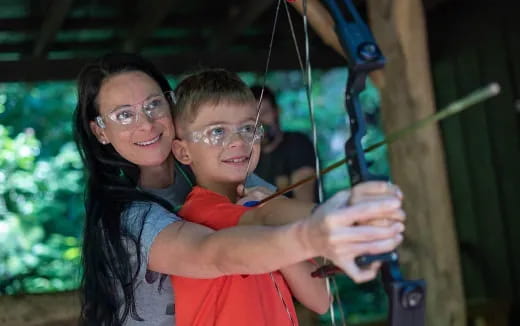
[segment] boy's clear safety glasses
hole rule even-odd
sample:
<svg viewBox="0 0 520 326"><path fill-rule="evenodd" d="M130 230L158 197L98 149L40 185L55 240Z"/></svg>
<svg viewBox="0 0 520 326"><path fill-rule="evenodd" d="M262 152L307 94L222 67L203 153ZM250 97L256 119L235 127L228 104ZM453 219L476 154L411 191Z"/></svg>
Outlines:
<svg viewBox="0 0 520 326"><path fill-rule="evenodd" d="M203 143L214 146L228 146L235 138L235 136L239 136L241 140L248 144L252 144L258 142L262 139L264 132L263 126L259 125L255 128L255 123L247 123L245 124L237 125L221 124L209 126L201 130L193 131L189 134L188 140L195 143Z"/></svg>
<svg viewBox="0 0 520 326"><path fill-rule="evenodd" d="M124 105L116 108L107 114L96 116L96 124L101 128L106 128L106 124L105 121L113 122L114 126L121 129L131 129L136 126L139 120L140 112L142 112L146 118L152 121L162 118L170 113L170 106L175 103L175 96L173 91L168 91L163 93L152 95L143 101L132 105Z"/></svg>

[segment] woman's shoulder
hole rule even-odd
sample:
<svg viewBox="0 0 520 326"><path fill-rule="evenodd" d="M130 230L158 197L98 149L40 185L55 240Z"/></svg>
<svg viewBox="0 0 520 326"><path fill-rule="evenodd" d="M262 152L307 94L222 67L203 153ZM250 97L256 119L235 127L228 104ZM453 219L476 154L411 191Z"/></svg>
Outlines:
<svg viewBox="0 0 520 326"><path fill-rule="evenodd" d="M152 228L156 231L161 230L172 222L180 221L181 218L158 203L147 201L135 201L130 203L129 203L122 213L121 218L121 227L125 230L133 234L139 233L148 228Z"/></svg>

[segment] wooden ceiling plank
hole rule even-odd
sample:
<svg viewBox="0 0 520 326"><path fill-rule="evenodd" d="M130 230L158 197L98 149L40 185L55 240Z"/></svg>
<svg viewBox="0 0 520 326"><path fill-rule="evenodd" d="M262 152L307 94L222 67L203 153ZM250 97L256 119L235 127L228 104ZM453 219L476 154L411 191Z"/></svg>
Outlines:
<svg viewBox="0 0 520 326"><path fill-rule="evenodd" d="M251 0L247 1L243 1L238 8L234 8L227 20L217 31L210 44L210 52L218 52L225 48L230 44L246 29L255 22L258 17L271 7L274 1L272 0Z"/></svg>
<svg viewBox="0 0 520 326"><path fill-rule="evenodd" d="M127 38L123 43L122 50L126 52L138 52L147 39L150 37L154 30L160 26L166 18L173 7L181 4L182 0L149 0L143 2L143 6L148 10L143 10L137 22Z"/></svg>
<svg viewBox="0 0 520 326"><path fill-rule="evenodd" d="M49 10L45 17L45 18L41 27L41 31L35 41L33 51L32 53L33 57L40 58L45 54L46 49L53 41L57 33L61 27L64 21L66 16L69 11L74 0L54 0L51 5Z"/></svg>
<svg viewBox="0 0 520 326"><path fill-rule="evenodd" d="M254 71L262 73L265 67L258 63L265 61L265 53L260 51L247 52L247 56L242 52L233 52L223 51L218 53L202 55L200 51L193 51L181 54L149 58L158 68L162 73L176 75L201 66L214 67L224 67L233 71ZM74 80L83 66L93 59L62 59L58 60L34 59L24 59L17 61L0 61L0 82L15 82L24 81L29 82L51 80ZM323 52L313 57L313 66L324 69L344 66L344 60L330 49L324 48ZM278 53L272 56L270 67L274 70L278 69L282 70L299 69L298 63L292 56L280 55ZM282 54L285 49L281 49Z"/></svg>
<svg viewBox="0 0 520 326"><path fill-rule="evenodd" d="M439 5L440 5L448 1L449 0L423 0L423 3L425 10L432 10Z"/></svg>

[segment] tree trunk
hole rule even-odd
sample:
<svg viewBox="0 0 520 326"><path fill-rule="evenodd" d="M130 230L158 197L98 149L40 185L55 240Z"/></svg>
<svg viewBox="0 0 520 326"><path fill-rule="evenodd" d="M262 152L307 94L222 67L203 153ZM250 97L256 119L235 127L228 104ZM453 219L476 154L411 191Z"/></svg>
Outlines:
<svg viewBox="0 0 520 326"><path fill-rule="evenodd" d="M404 245L401 253L404 272L407 278L424 278L427 282L427 310L426 325L433 326L466 325L464 297L455 227L450 197L443 149L438 126L432 125L400 140L391 146L389 151L393 181L401 187L405 195L404 203L408 218ZM419 119L434 113L435 109L427 44L425 23L422 0L368 0L368 9L372 29L380 47L387 59L383 75L382 99L383 125L387 133L400 129Z"/></svg>

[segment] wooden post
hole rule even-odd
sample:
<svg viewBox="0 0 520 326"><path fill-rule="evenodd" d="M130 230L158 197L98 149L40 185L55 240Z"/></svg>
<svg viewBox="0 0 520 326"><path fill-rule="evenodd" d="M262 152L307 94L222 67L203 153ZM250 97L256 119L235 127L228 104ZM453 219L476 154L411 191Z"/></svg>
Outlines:
<svg viewBox="0 0 520 326"><path fill-rule="evenodd" d="M444 154L438 127L434 125L402 139L392 145L389 151L393 182L401 186L405 196L405 209L408 215L406 235L402 253L404 272L407 278L425 278L427 282L427 312L426 325L433 326L466 325L465 305L458 250L445 164ZM382 98L383 126L387 133L400 129L421 118L431 114L435 111L426 35L424 13L421 0L368 0L368 9L372 30L387 60L383 76Z"/></svg>

